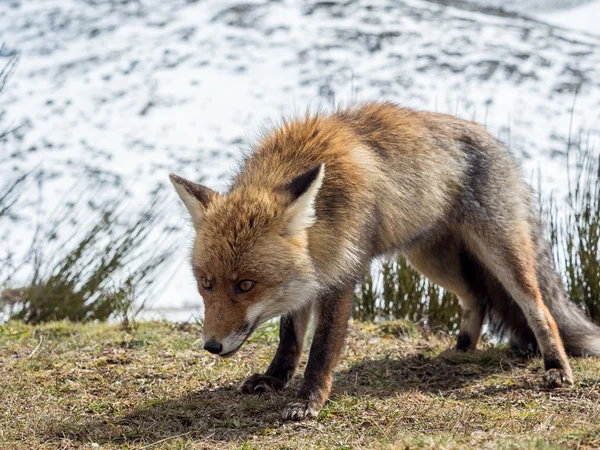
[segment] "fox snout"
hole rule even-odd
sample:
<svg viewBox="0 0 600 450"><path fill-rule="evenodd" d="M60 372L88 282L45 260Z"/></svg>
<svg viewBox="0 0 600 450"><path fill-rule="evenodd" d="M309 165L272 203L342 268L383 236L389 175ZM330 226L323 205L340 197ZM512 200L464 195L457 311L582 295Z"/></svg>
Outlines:
<svg viewBox="0 0 600 450"><path fill-rule="evenodd" d="M208 351L213 354L218 354L222 352L223 347L221 343L216 341L217 340L208 340L204 345L204 349Z"/></svg>
<svg viewBox="0 0 600 450"><path fill-rule="evenodd" d="M214 337L210 338L204 342L204 349L211 353L219 356L225 358L232 356L238 351L249 336L251 332L242 333L238 332L232 332L223 339L219 339Z"/></svg>
<svg viewBox="0 0 600 450"><path fill-rule="evenodd" d="M205 319L205 326L203 333L204 349L212 354L226 358L234 355L253 332L255 327L250 323L243 321L240 325L229 327L217 319L211 322L211 315L209 312Z"/></svg>
<svg viewBox="0 0 600 450"><path fill-rule="evenodd" d="M239 349L245 340L245 339L238 345L229 350L225 349L222 343L214 339L206 341L204 345L204 349L213 354L226 358L234 355Z"/></svg>

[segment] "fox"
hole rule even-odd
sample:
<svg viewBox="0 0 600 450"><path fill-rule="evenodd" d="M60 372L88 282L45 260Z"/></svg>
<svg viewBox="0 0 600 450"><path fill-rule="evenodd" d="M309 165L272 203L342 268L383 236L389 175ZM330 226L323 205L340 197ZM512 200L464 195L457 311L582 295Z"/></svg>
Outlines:
<svg viewBox="0 0 600 450"><path fill-rule="evenodd" d="M301 386L294 400L283 406L282 419L301 420L317 416L331 393L334 370L343 350L355 289L376 257L400 253L424 276L459 298L462 312L455 348L460 351L475 350L486 319L491 329L505 334L513 348L541 352L545 369L542 381L549 389L574 384L568 356L600 356L600 330L568 298L544 233L533 191L522 176L520 167L510 151L479 124L445 114L414 110L388 102L370 102L338 109L330 113L314 113L284 120L260 137L244 157L225 195L171 173L169 178L190 215L195 234L191 254L191 265L204 305L203 349L225 358L234 355L261 323L280 317L279 345L265 374L254 373L241 384L241 392L249 394L284 390L299 365L310 318L314 318L314 334Z"/></svg>

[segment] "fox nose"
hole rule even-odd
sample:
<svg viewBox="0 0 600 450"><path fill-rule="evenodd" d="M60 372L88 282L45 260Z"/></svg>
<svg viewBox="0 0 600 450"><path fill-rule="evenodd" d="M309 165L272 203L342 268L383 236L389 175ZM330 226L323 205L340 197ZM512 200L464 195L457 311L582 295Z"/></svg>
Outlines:
<svg viewBox="0 0 600 450"><path fill-rule="evenodd" d="M219 354L222 350L222 344L214 340L210 340L205 343L204 348L206 350L213 354Z"/></svg>

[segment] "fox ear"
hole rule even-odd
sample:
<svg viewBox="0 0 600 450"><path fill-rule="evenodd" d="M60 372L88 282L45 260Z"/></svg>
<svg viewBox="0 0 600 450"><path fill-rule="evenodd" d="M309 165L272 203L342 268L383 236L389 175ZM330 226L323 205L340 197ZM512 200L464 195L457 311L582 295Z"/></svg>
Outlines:
<svg viewBox="0 0 600 450"><path fill-rule="evenodd" d="M285 211L286 229L286 234L291 235L296 235L301 231L313 225L316 219L315 212L315 201L320 188L323 182L324 176L325 165L321 163L297 176L287 184L279 189L288 195L289 201Z"/></svg>
<svg viewBox="0 0 600 450"><path fill-rule="evenodd" d="M197 230L201 225L207 208L212 199L219 195L218 193L206 187L180 177L174 174L170 174L169 177L181 199L191 215L193 225Z"/></svg>

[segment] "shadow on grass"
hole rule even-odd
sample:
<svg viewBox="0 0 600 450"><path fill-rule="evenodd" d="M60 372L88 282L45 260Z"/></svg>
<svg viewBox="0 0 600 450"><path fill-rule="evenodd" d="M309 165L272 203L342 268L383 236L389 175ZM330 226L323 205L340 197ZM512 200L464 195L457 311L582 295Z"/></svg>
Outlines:
<svg viewBox="0 0 600 450"><path fill-rule="evenodd" d="M187 395L171 399L158 399L145 403L128 415L113 417L108 415L101 421L67 424L58 430L54 429L48 440L139 445L182 437L199 441L244 442L252 435L263 434L281 426L280 413L285 404L292 399L302 379L298 375L283 393L272 393L255 396L242 395L237 389L242 380L226 387L198 390ZM526 359L512 357L508 352L496 349L465 354L449 350L431 358L413 353L398 359L389 358L367 359L346 369L336 373L333 396L348 395L359 397L384 398L403 392L418 392L428 394L449 393L474 384L484 385L485 379L498 373L507 372L507 377L513 367L526 365ZM487 390L486 395L501 394L509 390L531 387L523 383L514 383L509 387ZM480 394L461 391L460 397L474 397Z"/></svg>
<svg viewBox="0 0 600 450"><path fill-rule="evenodd" d="M287 400L286 395L291 399L293 392L255 396L242 395L234 385L227 387L199 390L186 395L170 399L158 399L145 403L132 412L123 416L107 417L103 420L85 423L68 424L61 430L54 430L52 440L83 442L95 442L99 444L127 444L131 445L148 444L180 437L202 441L245 441L249 435L259 434L278 422L281 409Z"/></svg>
<svg viewBox="0 0 600 450"><path fill-rule="evenodd" d="M531 355L517 355L502 348L464 353L453 350L447 350L432 358L422 354L412 354L400 359L391 358L365 359L337 376L335 391L341 393L360 396L365 395L377 397L391 396L401 392L418 392L424 394L450 393L472 385L479 385L486 390L485 381L492 376L505 373L510 378L513 367L526 367L531 359ZM508 389L520 389L533 387L531 381L524 382L514 379ZM460 393L462 397L468 393Z"/></svg>

